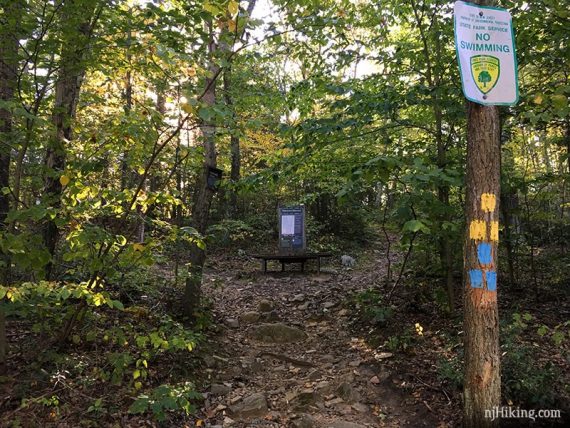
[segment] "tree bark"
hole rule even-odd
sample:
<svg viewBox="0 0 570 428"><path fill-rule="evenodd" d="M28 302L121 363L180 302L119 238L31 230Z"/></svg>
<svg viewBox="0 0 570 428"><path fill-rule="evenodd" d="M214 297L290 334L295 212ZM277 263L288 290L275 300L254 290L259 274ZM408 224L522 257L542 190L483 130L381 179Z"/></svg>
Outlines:
<svg viewBox="0 0 570 428"><path fill-rule="evenodd" d="M425 79L432 91L431 102L435 125L434 130L437 153L436 164L443 172L447 166L447 146L443 136L443 113L439 96L437 90L441 85L441 73L437 68L442 62L441 54L442 54L441 44L438 36L435 37L434 48L430 49L428 35L424 29L422 14L418 4L413 0L411 3L423 47L422 51L426 65ZM453 313L455 306L455 295L453 275L453 261L450 238L446 235L445 231L441 230L439 240L439 249L440 263L445 279L449 311ZM449 207L449 199L450 187L444 183L440 183L437 187L438 198L442 205ZM429 26L436 35L439 33L438 15L433 13ZM450 218L446 211L438 219L441 225Z"/></svg>
<svg viewBox="0 0 570 428"><path fill-rule="evenodd" d="M228 208L228 213L230 217L236 217L239 211L238 206L236 185L240 178L241 174L241 164L240 141L238 136L232 133L230 137L230 152L231 160L230 179L232 186L230 190ZM223 76L224 96L226 104L232 111L232 119L235 125L236 117L233 100L231 95L232 69L230 64L226 69ZM249 0L246 10L247 16L250 19L256 4L256 0ZM244 40L245 29L240 35L240 40ZM230 53L229 46L221 46Z"/></svg>
<svg viewBox="0 0 570 428"><path fill-rule="evenodd" d="M466 194L466 219L467 225L464 255L464 316L465 348L464 397L464 426L468 428L497 426L498 422L485 417L485 410L489 411L500 404L500 367L499 326L497 298L498 238L499 204L500 198L500 125L498 108L494 106L485 106L468 102Z"/></svg>
<svg viewBox="0 0 570 428"><path fill-rule="evenodd" d="M0 100L7 103L14 101L14 92L17 85L18 45L18 36L20 32L21 8L21 2L17 0L4 2L2 8L3 18L0 23ZM5 222L10 206L9 196L1 190L10 186L9 180L11 157L11 147L4 142L12 141L12 125L13 117L9 108L0 108L0 235L8 229ZM5 314L2 301L0 304L0 375L5 374L7 369L7 343ZM0 253L0 285L6 285L9 276L10 264L10 255Z"/></svg>
<svg viewBox="0 0 570 428"><path fill-rule="evenodd" d="M126 60L128 69L125 76L125 88L123 96L125 102L124 109L126 120L129 120L132 109L132 96L133 90L132 81L131 60L130 48L132 41L132 34L129 30L127 37ZM129 152L128 148L122 153L121 166L121 191L131 187L134 180L133 174L129 170L128 162Z"/></svg>
<svg viewBox="0 0 570 428"><path fill-rule="evenodd" d="M53 137L49 140L44 163L45 168L44 179L44 196L46 202L57 210L61 207L62 186L60 182L60 178L64 172L66 164L66 146L73 138L72 123L76 113L76 109L85 72L85 63L84 58L89 45L95 20L94 20L96 1L79 1L67 0L62 7L62 45L59 74L55 86L55 101L52 116L52 123L55 129ZM44 226L43 235L44 244L51 255L52 259L46 267L46 278L50 279L53 272L53 259L58 237L58 226L54 220L47 220Z"/></svg>
<svg viewBox="0 0 570 428"><path fill-rule="evenodd" d="M512 221L511 220L512 216L511 212L514 204L513 205L514 196L509 192L505 195L501 195L501 209L504 226L503 228L504 232L504 240L506 249L509 286L517 289L518 287L515 274L515 255L513 241Z"/></svg>
<svg viewBox="0 0 570 428"><path fill-rule="evenodd" d="M14 101L14 94L17 84L18 44L18 38L21 16L21 2L13 0L6 2L2 9L4 17L0 23L0 100L9 103ZM10 108L0 108L0 214L0 233L6 229L5 221L10 207L10 197L1 190L9 186L10 167L11 159L11 147L7 142L12 141L12 133L13 117ZM9 261L4 255L0 255L0 281L4 283Z"/></svg>
<svg viewBox="0 0 570 428"><path fill-rule="evenodd" d="M208 226L210 207L214 192L208 185L207 179L209 167L215 168L217 164L216 148L215 144L216 128L214 120L204 120L201 125L204 154L203 170L198 182L196 195L192 210L192 215L195 227L200 234L204 237ZM185 316L190 319L194 319L196 310L199 306L201 298L201 286L203 270L206 256L203 246L193 243L190 250L190 256L189 277L187 278L183 300L183 311ZM214 55L217 49L212 24L209 22L210 37L208 48L210 58L209 75L205 80L205 89L202 101L208 109L216 104L216 78L219 73L219 67L215 61Z"/></svg>
<svg viewBox="0 0 570 428"><path fill-rule="evenodd" d="M201 129L203 139L204 155L203 172L198 182L196 196L192 211L192 215L196 229L204 237L209 221L210 207L214 192L208 185L207 180L209 167L215 168L217 164L217 157L215 141L216 133L216 128L214 120L202 122ZM206 255L203 247L193 244L190 251L190 261L189 276L186 283L183 301L183 311L185 316L192 320L200 303L203 268L206 259ZM216 105L216 81L220 70L215 58L215 54L218 49L214 36L213 27L211 21L209 25L210 39L208 43L208 51L210 59L209 70L209 76L205 80L205 90L202 99L207 108ZM251 16L256 0L250 0L247 9L248 16Z"/></svg>
<svg viewBox="0 0 570 428"><path fill-rule="evenodd" d="M231 160L230 179L232 186L229 193L228 212L230 217L236 217L238 213L237 192L236 185L240 178L241 168L240 139L235 133L235 128L230 136L230 152ZM224 92L224 97L226 104L232 111L232 117L234 124L236 120L233 101L231 95L231 66L225 70L223 78Z"/></svg>

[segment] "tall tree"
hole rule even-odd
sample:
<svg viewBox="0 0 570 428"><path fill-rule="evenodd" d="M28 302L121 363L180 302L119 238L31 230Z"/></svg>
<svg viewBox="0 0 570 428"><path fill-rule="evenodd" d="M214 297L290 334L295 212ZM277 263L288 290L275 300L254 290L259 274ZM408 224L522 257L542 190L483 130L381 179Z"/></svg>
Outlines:
<svg viewBox="0 0 570 428"><path fill-rule="evenodd" d="M439 21L440 17L438 11L441 7L438 3L431 5L426 2L419 4L415 0L411 0L411 4L417 29L419 32L422 45L422 54L425 61L425 69L424 76L430 90L430 102L434 119L433 130L437 150L436 161L437 167L443 170L447 169L447 152L450 139L446 141L444 131L445 121L441 94L444 80L449 74L447 65L443 56L443 48L441 43L442 33ZM439 239L440 262L444 273L448 298L448 305L451 312L454 308L455 300L452 257L450 237L443 232ZM448 207L450 203L450 187L447 183L442 181L437 186L438 199L444 207ZM440 215L439 222L442 224L450 219L447 210ZM432 7L434 12L429 13ZM423 21L427 20L427 24Z"/></svg>
<svg viewBox="0 0 570 428"><path fill-rule="evenodd" d="M239 2L229 1L224 21L223 28L217 40L212 21L206 23L209 35L207 48L208 58L207 75L204 81L204 91L202 95L202 107L205 112L212 112L217 101L216 96L216 86L218 77L222 71L219 63L221 57L229 64L232 58L234 46L228 43L228 37L235 42L239 37L238 22L232 18L239 14ZM192 212L193 221L198 232L204 237L208 226L210 215L210 208L215 189L209 179L210 171L217 166L216 138L216 116L210 113L202 114L201 130L204 155L202 171L198 180ZM183 311L187 317L192 318L195 310L200 301L202 276L206 256L203 245L193 244L190 253L190 275L186 282L184 296ZM249 17L255 5L255 0L251 0L247 11ZM239 148L239 139L233 143Z"/></svg>
<svg viewBox="0 0 570 428"><path fill-rule="evenodd" d="M229 206L229 214L234 216L238 213L237 205L237 191L235 186L239 180L241 175L241 160L240 139L235 128L230 136L230 180L233 186L230 191ZM232 94L232 66L230 62L224 71L223 79L224 99L226 104L232 111L232 115L234 126L237 119ZM257 0L249 0L246 11L248 15L244 16L246 20L251 18ZM245 43L244 37L246 26L244 25L241 30L236 25L236 36L239 35L239 39ZM226 45L229 55L231 46ZM241 19L238 15L237 19Z"/></svg>
<svg viewBox="0 0 570 428"><path fill-rule="evenodd" d="M86 69L86 64L85 60L93 33L94 27L101 9L97 1L83 0L65 0L61 10L61 43L60 66L59 72L55 86L55 99L52 117L52 122L55 129L53 135L49 140L44 163L45 167L44 182L44 194L48 204L57 209L61 206L62 183L60 179L64 172L66 164L66 146L73 138L73 122ZM54 218L46 221L43 232L44 243L53 259L58 237L58 227ZM53 261L46 266L46 277L50 278L52 274Z"/></svg>
<svg viewBox="0 0 570 428"><path fill-rule="evenodd" d="M9 181L11 154L11 147L8 142L12 140L12 123L13 119L11 111L10 104L13 100L17 82L18 51L19 43L18 39L21 15L21 2L17 0L10 0L3 3L1 8L2 14L0 20L0 100L4 104L0 108L0 234L6 229L5 221L10 207L9 194L3 190L10 187ZM0 374L4 374L6 367L7 345L4 310L0 301ZM2 254L0 249L0 284L6 284L10 261L8 255Z"/></svg>
<svg viewBox="0 0 570 428"><path fill-rule="evenodd" d="M485 418L485 412L499 406L501 397L499 331L497 295L498 247L498 230L500 191L500 130L499 109L495 106L484 106L468 101L466 192L465 210L467 227L464 251L464 327L465 337L464 400L464 426L468 428L498 426L498 419ZM476 4L485 5L494 4L492 0L478 0Z"/></svg>
<svg viewBox="0 0 570 428"><path fill-rule="evenodd" d="M204 152L203 167L197 185L195 199L192 209L192 214L196 230L202 235L205 235L209 220L209 213L214 191L208 182L208 175L211 168L215 168L217 164L217 157L215 141L216 133L216 125L214 116L202 119L201 127L202 143ZM183 309L186 316L192 318L201 298L201 287L203 268L206 259L206 255L203 246L196 243L191 246L190 257L190 275L186 282L183 304ZM204 80L204 90L202 98L203 108L210 109L216 104L216 84L220 69L216 58L217 46L212 21L206 23L209 33L209 38L207 47L209 60L207 76Z"/></svg>

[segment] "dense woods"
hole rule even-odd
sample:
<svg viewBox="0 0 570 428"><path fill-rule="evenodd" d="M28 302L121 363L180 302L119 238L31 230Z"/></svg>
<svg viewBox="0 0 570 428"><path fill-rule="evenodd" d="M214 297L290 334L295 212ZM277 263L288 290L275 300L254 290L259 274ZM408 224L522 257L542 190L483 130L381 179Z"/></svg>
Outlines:
<svg viewBox="0 0 570 428"><path fill-rule="evenodd" d="M453 33L453 3L439 0L146 0L0 0L0 418L2 426L261 426L273 427L456 426L496 426L497 422L472 409L472 385L492 385L489 404L529 410L556 409L560 414L536 419L535 426L562 425L569 420L570 305L570 105L570 2L564 0L474 2L509 9L515 26L520 100L515 106L485 107L467 101L462 93ZM300 272L291 264L286 272L264 275L250 254L277 252L277 207L304 205L308 248L334 255L322 273ZM492 252L497 285L488 312L477 319L470 304L469 268L478 251L469 236L471 222L487 214L498 221ZM303 330L292 338L258 348L260 328L275 325ZM478 197L489 191L500 196L488 211ZM505 426L525 426L530 418L503 419ZM474 319L488 336L469 333ZM498 370L473 362L475 354Z"/></svg>

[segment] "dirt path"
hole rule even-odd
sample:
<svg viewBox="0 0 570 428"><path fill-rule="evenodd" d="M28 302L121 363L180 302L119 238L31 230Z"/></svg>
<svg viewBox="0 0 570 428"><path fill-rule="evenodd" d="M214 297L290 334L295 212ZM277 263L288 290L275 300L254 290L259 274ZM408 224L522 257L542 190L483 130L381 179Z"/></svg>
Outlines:
<svg viewBox="0 0 570 428"><path fill-rule="evenodd" d="M212 385L204 403L205 427L320 427L343 428L413 426L438 426L437 421L426 406L402 389L406 379L385 364L392 358L390 354L369 347L363 338L351 336L349 327L350 294L370 286L371 271L357 271L303 274L296 272L260 275L252 264L245 269L250 272L245 279L221 274L214 269L206 279L217 286L207 287L207 294L213 301L216 320L225 326L216 340L216 349L206 362Z"/></svg>

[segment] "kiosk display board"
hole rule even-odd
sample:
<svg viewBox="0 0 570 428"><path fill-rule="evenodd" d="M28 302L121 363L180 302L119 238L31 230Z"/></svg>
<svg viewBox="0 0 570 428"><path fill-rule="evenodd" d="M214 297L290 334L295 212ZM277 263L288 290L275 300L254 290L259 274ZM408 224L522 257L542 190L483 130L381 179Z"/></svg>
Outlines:
<svg viewBox="0 0 570 428"><path fill-rule="evenodd" d="M291 207L280 207L278 211L279 217L279 251L285 253L296 253L306 251L305 222L305 206L293 206Z"/></svg>

